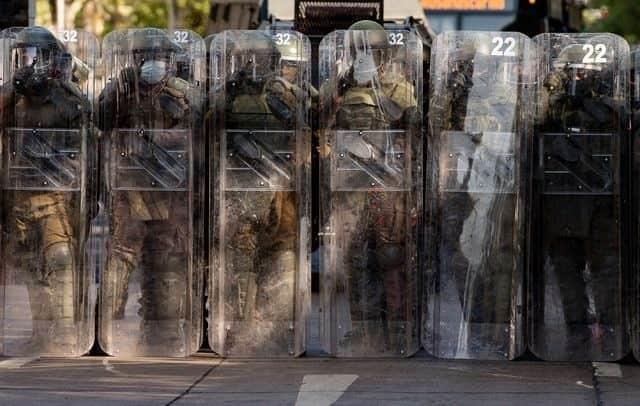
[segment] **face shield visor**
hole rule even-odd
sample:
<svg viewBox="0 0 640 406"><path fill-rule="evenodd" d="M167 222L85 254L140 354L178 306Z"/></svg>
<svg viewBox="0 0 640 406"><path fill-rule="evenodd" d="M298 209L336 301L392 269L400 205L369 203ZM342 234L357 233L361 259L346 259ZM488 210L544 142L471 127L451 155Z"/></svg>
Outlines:
<svg viewBox="0 0 640 406"><path fill-rule="evenodd" d="M378 34L377 32L357 31L353 31L349 37L352 42L351 46L354 53L353 58L353 79L359 85L366 85L373 82L377 78L384 56L384 49L370 41L368 34L373 35Z"/></svg>
<svg viewBox="0 0 640 406"><path fill-rule="evenodd" d="M596 85L595 80L601 69L598 65L581 63L566 63L553 65L558 70L563 70L567 79L565 90L569 96L576 97L585 97L591 89L595 89L594 86Z"/></svg>
<svg viewBox="0 0 640 406"><path fill-rule="evenodd" d="M45 73L52 67L51 52L48 50L44 50L40 48L32 46L20 47L14 49L12 56L14 69L18 70L29 67L33 68L36 73L41 74Z"/></svg>
<svg viewBox="0 0 640 406"><path fill-rule="evenodd" d="M269 63L273 61L274 55L267 55L253 52L244 54L234 55L231 58L231 73L236 77L242 79L247 79L255 83L261 83L267 80L274 73L274 69L278 66L273 66Z"/></svg>

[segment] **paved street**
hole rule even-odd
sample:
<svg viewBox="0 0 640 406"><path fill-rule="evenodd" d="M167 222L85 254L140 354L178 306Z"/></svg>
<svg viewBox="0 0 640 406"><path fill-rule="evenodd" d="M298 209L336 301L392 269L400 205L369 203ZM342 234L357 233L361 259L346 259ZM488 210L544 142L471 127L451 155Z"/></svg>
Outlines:
<svg viewBox="0 0 640 406"><path fill-rule="evenodd" d="M632 364L549 363L527 361L505 362L444 361L423 356L404 360L342 360L322 358L304 358L292 360L223 360L209 354L199 354L185 360L151 359L126 360L107 357L86 357L74 359L0 359L0 405L155 405L214 405L223 404L306 405L399 404L464 405L468 404L519 405L561 404L566 405L637 405L640 398L640 365Z"/></svg>
<svg viewBox="0 0 640 406"><path fill-rule="evenodd" d="M409 359L348 360L327 358L320 349L318 311L313 311L312 315L308 356L299 359L255 360L221 359L210 353L201 353L186 359L131 359L91 356L72 359L48 358L0 358L0 405L140 405L297 405L301 406L344 405L465 405L520 406L558 404L564 405L637 405L640 400L640 364L634 362L620 363L557 363L526 361L501 362L473 361L449 361L434 359L422 352Z"/></svg>

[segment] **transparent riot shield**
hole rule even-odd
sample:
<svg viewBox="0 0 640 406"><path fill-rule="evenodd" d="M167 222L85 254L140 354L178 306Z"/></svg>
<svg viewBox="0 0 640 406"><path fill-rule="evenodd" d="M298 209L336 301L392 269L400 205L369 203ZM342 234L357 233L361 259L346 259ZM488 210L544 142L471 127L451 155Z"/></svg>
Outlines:
<svg viewBox="0 0 640 406"><path fill-rule="evenodd" d="M418 232L422 222L422 137L421 132L422 82L422 44L413 33L406 31L385 31L381 29L336 31L323 38L320 47L320 191L321 257L320 261L321 337L325 350L334 356L408 356L416 352L420 346L418 334L418 298L417 255Z"/></svg>
<svg viewBox="0 0 640 406"><path fill-rule="evenodd" d="M211 111L213 126L213 182L212 186L213 222L211 277L209 305L209 341L214 351L225 356L285 356L302 354L305 348L305 325L310 305L309 235L310 221L310 164L309 97L310 47L307 37L292 31L225 31L214 38L211 49Z"/></svg>
<svg viewBox="0 0 640 406"><path fill-rule="evenodd" d="M429 224L423 321L423 343L426 350L439 357L454 358L513 359L524 350L523 293L525 230L524 207L528 182L526 163L532 125L534 57L531 41L522 34L509 32L462 32L440 33L433 48L431 76L430 123L427 164L429 205L428 210Z"/></svg>
<svg viewBox="0 0 640 406"><path fill-rule="evenodd" d="M640 174L640 45L634 45L631 50L630 67L630 96L631 104L630 108L632 133L631 140L632 177L631 188L632 192L630 213L632 217L630 235L633 242L631 254L631 269L636 270L640 261L640 243L638 239L640 235L640 185L638 181ZM640 359L640 274L632 270L630 279L632 288L627 292L628 302L633 311L630 323L631 329L631 347L636 359Z"/></svg>
<svg viewBox="0 0 640 406"><path fill-rule="evenodd" d="M637 180L640 179L640 46L634 45L631 51L630 84L631 91L630 96L631 101L632 133L631 141L632 145L632 178L631 188L632 186L631 211L632 219L631 223L633 228L630 231L631 241L633 241L631 255L631 269L637 269L640 259L640 244L638 239L640 236L640 182ZM632 339L631 346L636 359L640 360L640 275L636 272L631 272L631 289L627 292L628 302L633 310L633 314L630 322Z"/></svg>
<svg viewBox="0 0 640 406"><path fill-rule="evenodd" d="M30 355L78 356L88 352L94 342L95 272L88 243L91 219L96 214L97 202L94 188L96 165L95 135L91 128L94 73L99 55L98 41L91 33L75 30L53 32L41 27L8 28L0 33L2 72L0 76L0 139L2 154L1 237L0 242L2 262L0 266L0 355Z"/></svg>
<svg viewBox="0 0 640 406"><path fill-rule="evenodd" d="M101 275L99 337L102 348L111 355L164 356L185 356L199 350L202 333L203 286L201 256L201 186L202 122L202 109L206 68L204 41L196 34L187 30L166 31L150 28L116 31L106 36L103 46L106 86L100 95L98 125L103 132L104 180L104 195L109 231L104 268Z"/></svg>
<svg viewBox="0 0 640 406"><path fill-rule="evenodd" d="M627 322L627 307L624 302L627 246L629 223L623 203L627 198L628 153L627 119L629 64L629 48L624 40L612 34L548 34L535 37L538 52L537 87L537 112L535 125L533 170L534 174L530 294L530 347L538 357L548 360L616 360L628 353Z"/></svg>

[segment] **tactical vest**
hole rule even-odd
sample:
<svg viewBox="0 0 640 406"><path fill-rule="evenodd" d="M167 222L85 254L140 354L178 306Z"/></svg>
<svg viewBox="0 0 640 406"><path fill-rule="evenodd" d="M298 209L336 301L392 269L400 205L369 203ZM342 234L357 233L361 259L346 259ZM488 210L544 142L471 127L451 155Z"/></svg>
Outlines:
<svg viewBox="0 0 640 406"><path fill-rule="evenodd" d="M347 90L343 97L341 105L336 114L336 121L338 129L345 130L385 130L390 128L390 124L385 115L379 106L380 104L373 89L368 87L359 87L355 86Z"/></svg>

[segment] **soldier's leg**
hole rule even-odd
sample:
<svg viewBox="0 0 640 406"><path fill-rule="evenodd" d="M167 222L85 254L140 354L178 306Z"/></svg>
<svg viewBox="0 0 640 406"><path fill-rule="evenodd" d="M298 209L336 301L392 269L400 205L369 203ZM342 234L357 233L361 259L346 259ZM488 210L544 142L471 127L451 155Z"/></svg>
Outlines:
<svg viewBox="0 0 640 406"><path fill-rule="evenodd" d="M63 345L69 347L76 344L76 338L74 324L75 306L77 299L74 286L75 278L75 244L73 238L73 233L64 197L60 194L51 193L33 196L30 203L32 217L38 227L42 243L42 268L39 280L35 282L38 286L41 314L51 321L49 328L50 344L57 346Z"/></svg>
<svg viewBox="0 0 640 406"><path fill-rule="evenodd" d="M380 275L384 287L383 291L384 301L382 312L386 321L385 326L385 339L391 350L396 351L405 349L406 344L407 320L407 310L409 298L406 283L408 262L406 236L408 231L406 203L404 193L387 193L378 195L370 201L375 237L375 261L376 273Z"/></svg>
<svg viewBox="0 0 640 406"><path fill-rule="evenodd" d="M459 302L466 319L470 310L465 307L466 300L465 296L467 279L467 275L469 268L469 262L461 248L461 239L464 223L472 209L470 198L466 192L452 192L446 194L441 204L441 226L440 233L442 241L438 242L440 248L438 264L440 275L440 285L447 283L450 277L455 284L458 294ZM447 298L441 298L441 300L447 300Z"/></svg>
<svg viewBox="0 0 640 406"><path fill-rule="evenodd" d="M406 282L406 251L403 245L395 243L392 244L388 243L378 248L378 259L377 263L382 273L383 277L385 305L386 333L388 345L392 351L402 351L406 350L406 341L408 330L412 327L408 325L407 315L408 313L408 300L410 299L407 294Z"/></svg>
<svg viewBox="0 0 640 406"><path fill-rule="evenodd" d="M141 288L142 292L140 314L142 318L143 338L148 344L157 341L160 345L166 340L179 346L184 343L185 336L187 293L187 284L189 268L189 209L185 199L174 196L172 200L171 211L168 219L147 221L147 234L145 242L145 264L148 268L147 272L143 272Z"/></svg>
<svg viewBox="0 0 640 406"><path fill-rule="evenodd" d="M223 293L227 296L225 301L227 306L225 312L232 320L251 320L255 317L256 297L258 290L258 266L262 260L258 254L260 247L266 241L259 241L259 236L268 216L272 194L268 192L251 193L239 193L228 200L227 204L229 241L223 249L227 249L228 267L225 273L227 292Z"/></svg>
<svg viewBox="0 0 640 406"><path fill-rule="evenodd" d="M594 341L600 344L608 346L608 352L620 353L624 350L625 334L623 330L624 320L624 305L622 301L623 286L622 269L622 254L616 220L613 213L613 204L606 199L597 203L592 220L592 236L587 247L588 260L590 264L587 282L587 291L591 297L593 322L591 326L591 331Z"/></svg>
<svg viewBox="0 0 640 406"><path fill-rule="evenodd" d="M344 246L344 258L345 273L349 290L349 311L351 319L350 336L356 340L363 340L375 333L374 329L381 319L382 315L380 276L375 269L375 249L371 236L372 228L370 213L369 195L365 192L353 192L344 195L340 205L342 209L339 218ZM350 332L345 328L345 333Z"/></svg>
<svg viewBox="0 0 640 406"><path fill-rule="evenodd" d="M131 215L131 209L129 201L124 193L119 193L115 198L112 216L112 229L110 254L107 259L105 276L102 285L103 293L102 298L103 302L103 309L115 319L124 319L128 299L130 278L133 272L140 262L146 227L145 223Z"/></svg>
<svg viewBox="0 0 640 406"><path fill-rule="evenodd" d="M494 206L490 216L495 223L487 232L493 234L492 243L485 257L486 263L485 267L486 272L483 276L483 282L480 307L482 315L482 321L487 327L483 335L486 340L491 341L482 344L488 344L500 347L509 344L502 339L509 337L506 330L510 324L512 313L512 305L515 297L517 286L512 286L522 277L515 272L523 272L523 270L518 271L518 262L523 252L518 253L515 246L518 236L515 227L515 212L516 198L512 195L504 195L493 202Z"/></svg>
<svg viewBox="0 0 640 406"><path fill-rule="evenodd" d="M13 198L16 203L12 209L13 220L10 224L9 231L4 235L9 237L3 243L6 263L10 266L6 269L15 269L19 274L15 277L24 283L27 288L29 299L29 308L34 325L34 339L37 334L38 328L42 323L37 320L51 320L48 303L49 297L41 282L42 278L42 243L41 234L31 204L31 194L24 193Z"/></svg>
<svg viewBox="0 0 640 406"><path fill-rule="evenodd" d="M584 277L584 271L586 264L585 239L560 236L551 240L549 251L549 260L557 281L558 290L561 297L565 324L565 331L567 342L567 350L572 352L585 340L586 328L588 321L588 302Z"/></svg>
<svg viewBox="0 0 640 406"><path fill-rule="evenodd" d="M274 353L283 348L293 350L293 331L289 326L295 319L294 313L296 294L296 249L298 245L298 215L296 194L292 192L275 192L271 200L268 218L264 221L265 226L258 236L260 243L255 267L258 271L257 292L255 311L256 329L263 329L259 333L257 341L274 346Z"/></svg>
<svg viewBox="0 0 640 406"><path fill-rule="evenodd" d="M256 322L247 324L252 331L248 334L253 337L254 344L261 347L268 353L278 353L283 349L292 351L294 342L293 330L289 326L295 321L294 311L295 307L296 255L294 249L279 249L264 259L258 282L256 302L254 318Z"/></svg>

